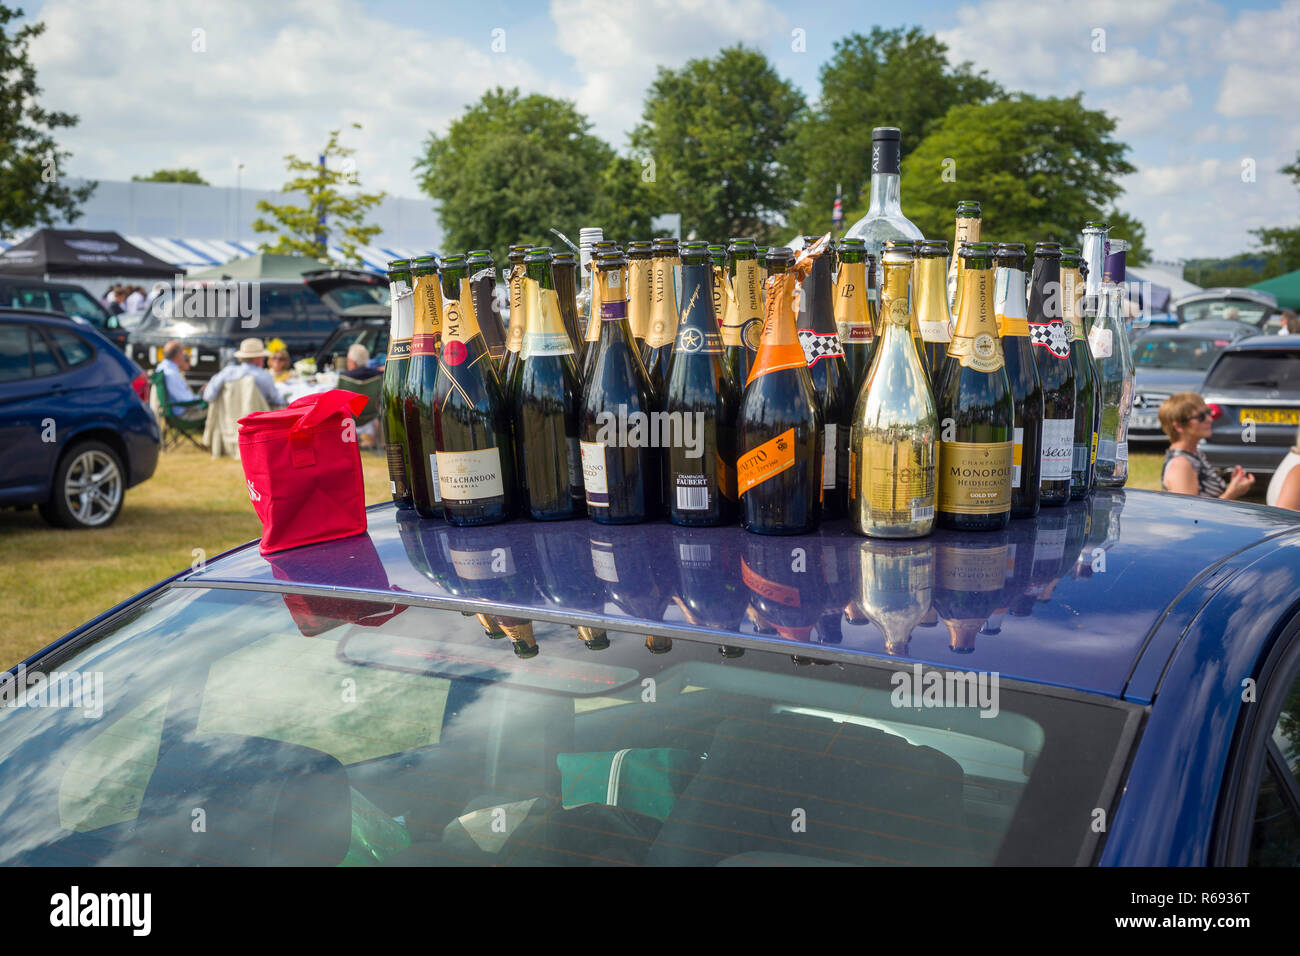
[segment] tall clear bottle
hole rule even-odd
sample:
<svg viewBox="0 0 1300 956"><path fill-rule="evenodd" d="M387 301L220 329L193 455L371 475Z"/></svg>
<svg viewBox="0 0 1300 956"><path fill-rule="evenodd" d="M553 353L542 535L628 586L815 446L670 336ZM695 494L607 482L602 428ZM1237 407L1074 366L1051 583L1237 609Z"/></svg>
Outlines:
<svg viewBox="0 0 1300 956"><path fill-rule="evenodd" d="M938 420L929 382L911 335L911 310L908 304L913 258L907 245L887 246L883 257L882 308L884 330L864 388L860 390L854 410L850 441L851 518L856 532L873 537L896 538L920 537L932 532L935 518L935 478Z"/></svg>
<svg viewBox="0 0 1300 956"><path fill-rule="evenodd" d="M1134 368L1131 349L1125 326L1126 299L1124 282L1128 242L1124 240L1110 240L1103 270L1098 311L1089 340L1097 365L1101 388L1101 412L1099 421L1096 471L1098 486L1110 488L1124 487L1128 475L1128 424L1134 395Z"/></svg>
<svg viewBox="0 0 1300 956"><path fill-rule="evenodd" d="M865 216L851 227L845 238L862 239L868 253L879 260L885 240L893 239L916 241L924 238L920 230L902 213L900 195L901 131L894 127L876 127L872 134L872 156L869 207Z"/></svg>
<svg viewBox="0 0 1300 956"><path fill-rule="evenodd" d="M1040 507L1041 448L1044 407L1041 381L1034 358L1026 312L1025 249L1023 243L999 244L995 252L995 312L1000 330L1007 375L1015 410L1011 518L1028 518L1036 515Z"/></svg>

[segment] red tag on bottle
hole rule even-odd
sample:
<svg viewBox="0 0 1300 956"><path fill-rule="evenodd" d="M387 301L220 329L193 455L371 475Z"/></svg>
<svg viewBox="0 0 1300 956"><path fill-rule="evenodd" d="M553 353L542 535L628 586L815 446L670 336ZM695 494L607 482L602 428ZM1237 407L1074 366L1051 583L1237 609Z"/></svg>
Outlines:
<svg viewBox="0 0 1300 956"><path fill-rule="evenodd" d="M453 366L459 365L465 361L467 357L467 349L464 343L458 340L451 340L444 345L443 354L443 359L446 364Z"/></svg>

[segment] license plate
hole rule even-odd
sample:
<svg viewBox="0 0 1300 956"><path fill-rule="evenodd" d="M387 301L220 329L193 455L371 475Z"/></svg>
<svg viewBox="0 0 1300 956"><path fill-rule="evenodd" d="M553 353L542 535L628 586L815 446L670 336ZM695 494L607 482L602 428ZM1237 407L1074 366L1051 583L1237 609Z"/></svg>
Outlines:
<svg viewBox="0 0 1300 956"><path fill-rule="evenodd" d="M1131 416L1129 429L1144 430L1155 430L1159 428L1158 416L1157 413L1145 412L1134 412Z"/></svg>
<svg viewBox="0 0 1300 956"><path fill-rule="evenodd" d="M1248 418L1260 424L1275 424L1300 425L1300 408L1243 408L1240 412L1240 421L1245 422Z"/></svg>

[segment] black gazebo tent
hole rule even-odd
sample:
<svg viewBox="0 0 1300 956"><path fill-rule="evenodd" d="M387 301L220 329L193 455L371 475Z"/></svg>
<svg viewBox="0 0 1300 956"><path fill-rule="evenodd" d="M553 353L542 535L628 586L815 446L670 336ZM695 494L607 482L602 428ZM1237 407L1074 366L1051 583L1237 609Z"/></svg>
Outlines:
<svg viewBox="0 0 1300 956"><path fill-rule="evenodd" d="M133 245L117 233L59 229L42 229L0 255L0 275L47 276L51 277L76 276L94 276L132 278L160 278L173 276L178 270L176 266L155 257Z"/></svg>

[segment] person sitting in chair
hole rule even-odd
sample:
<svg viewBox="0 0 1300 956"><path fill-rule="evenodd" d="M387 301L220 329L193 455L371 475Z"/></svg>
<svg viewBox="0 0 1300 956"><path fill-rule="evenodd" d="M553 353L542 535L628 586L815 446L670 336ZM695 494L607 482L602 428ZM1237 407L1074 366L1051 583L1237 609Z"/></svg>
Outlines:
<svg viewBox="0 0 1300 956"><path fill-rule="evenodd" d="M203 399L211 405L225 384L250 375L256 380L259 390L272 408L282 407L283 403L271 374L265 368L270 352L264 347L263 340L254 336L243 340L234 356L236 361L222 369L209 381L203 392Z"/></svg>
<svg viewBox="0 0 1300 956"><path fill-rule="evenodd" d="M382 373L382 369L377 369L370 366L370 354L366 346L359 343L355 343L349 347L346 357L346 371L341 374L356 381L364 381Z"/></svg>
<svg viewBox="0 0 1300 956"><path fill-rule="evenodd" d="M173 403L185 403L197 401L198 396L193 393L184 378L184 373L190 370L191 364L182 344L177 340L171 340L163 347L163 358L154 369L163 373L169 401ZM193 406L180 410L180 417L192 420L201 420L206 413L205 407Z"/></svg>

